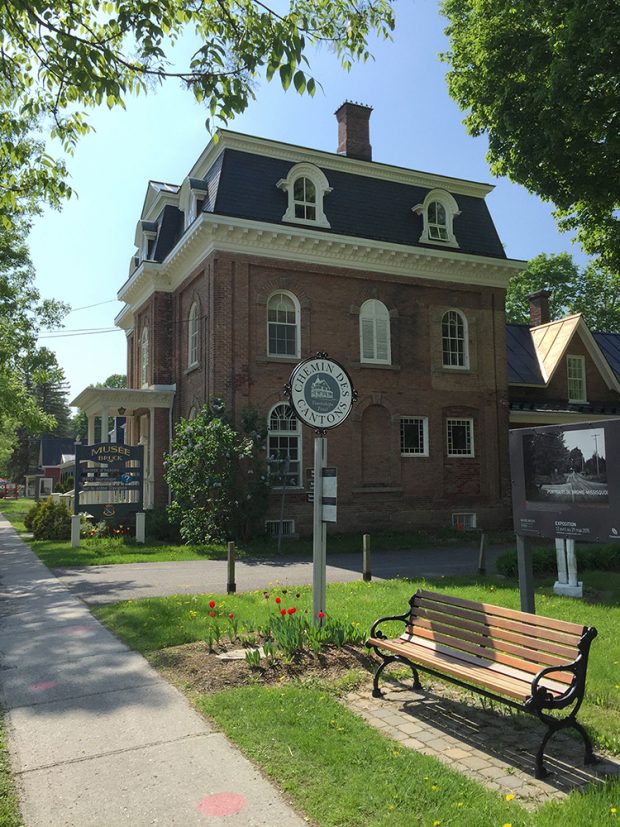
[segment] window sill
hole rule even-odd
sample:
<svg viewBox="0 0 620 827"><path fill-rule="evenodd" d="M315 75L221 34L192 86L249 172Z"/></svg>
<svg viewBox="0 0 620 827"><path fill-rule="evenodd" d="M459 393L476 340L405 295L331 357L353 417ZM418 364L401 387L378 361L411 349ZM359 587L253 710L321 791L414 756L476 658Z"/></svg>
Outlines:
<svg viewBox="0 0 620 827"><path fill-rule="evenodd" d="M402 453L401 451L401 458L405 459L412 458L421 459L419 458L424 458L428 459L430 454L426 453Z"/></svg>
<svg viewBox="0 0 620 827"><path fill-rule="evenodd" d="M292 364L297 364L302 358L298 356L256 356L256 363L261 364L271 363Z"/></svg>
<svg viewBox="0 0 620 827"><path fill-rule="evenodd" d="M439 366L441 367L436 368L434 372L443 373L452 373L450 372L459 373L473 373L471 367L467 366L461 366L453 365L455 366L444 365Z"/></svg>
<svg viewBox="0 0 620 827"><path fill-rule="evenodd" d="M464 459L472 459L476 458L476 454L471 454L467 455L465 454L461 454L453 455L447 454L447 459L459 460Z"/></svg>
<svg viewBox="0 0 620 827"><path fill-rule="evenodd" d="M357 369L364 369L368 368L373 369L382 369L396 371L400 371L402 366L395 364L382 363L374 362L352 362L350 367Z"/></svg>
<svg viewBox="0 0 620 827"><path fill-rule="evenodd" d="M184 375L186 376L196 371L200 368L200 365L201 364L197 363L189 367L184 371Z"/></svg>

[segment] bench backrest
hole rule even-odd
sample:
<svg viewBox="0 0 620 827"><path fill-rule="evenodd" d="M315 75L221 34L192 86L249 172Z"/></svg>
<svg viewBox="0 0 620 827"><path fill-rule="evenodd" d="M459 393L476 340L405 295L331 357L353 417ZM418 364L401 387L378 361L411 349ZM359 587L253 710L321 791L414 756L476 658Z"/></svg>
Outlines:
<svg viewBox="0 0 620 827"><path fill-rule="evenodd" d="M581 651L579 647L587 627L573 623L543 616L504 608L490 604L471 601L420 589L410 600L411 610L410 621L402 637L433 649L457 654L464 660L480 663L481 659L534 675L544 667L565 665L575 660ZM553 682L570 685L574 678L573 672L553 672Z"/></svg>

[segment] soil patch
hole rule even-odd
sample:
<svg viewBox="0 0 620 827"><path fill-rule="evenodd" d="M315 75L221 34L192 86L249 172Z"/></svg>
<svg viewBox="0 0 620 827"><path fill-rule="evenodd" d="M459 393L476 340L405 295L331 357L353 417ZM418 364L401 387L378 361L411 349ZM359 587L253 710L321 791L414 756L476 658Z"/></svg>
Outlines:
<svg viewBox="0 0 620 827"><path fill-rule="evenodd" d="M276 684L286 680L314 681L337 686L340 681L348 677L354 682L356 675L360 685L370 678L377 665L365 649L347 645L341 647L327 646L320 653L302 652L291 663L280 658L270 661L262 657L259 667L251 667L246 660L223 660L218 655L235 647L223 648L211 653L204 641L159 650L148 655L149 662L171 682L189 692L210 693L255 683Z"/></svg>

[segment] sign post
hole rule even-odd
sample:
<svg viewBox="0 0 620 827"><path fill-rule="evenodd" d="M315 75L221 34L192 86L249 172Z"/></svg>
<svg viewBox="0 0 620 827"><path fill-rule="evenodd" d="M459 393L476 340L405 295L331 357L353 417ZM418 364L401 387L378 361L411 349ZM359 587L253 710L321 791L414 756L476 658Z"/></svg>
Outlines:
<svg viewBox="0 0 620 827"><path fill-rule="evenodd" d="M302 361L295 367L285 388L285 392L298 419L315 430L314 453L313 530L313 619L316 624L323 625L326 602L326 522L336 522L336 502L337 480L335 468L327 468L327 448L326 431L338 426L347 418L357 395L346 369L339 362L328 358L327 353L319 352L316 356Z"/></svg>

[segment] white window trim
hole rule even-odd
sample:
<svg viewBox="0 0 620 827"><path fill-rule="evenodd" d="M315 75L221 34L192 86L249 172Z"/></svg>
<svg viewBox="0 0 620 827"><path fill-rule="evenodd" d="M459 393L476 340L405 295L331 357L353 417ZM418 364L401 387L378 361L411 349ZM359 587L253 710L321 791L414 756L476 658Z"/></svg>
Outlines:
<svg viewBox="0 0 620 827"><path fill-rule="evenodd" d="M149 330L148 326L145 326L142 331L140 342L140 383L141 387L148 387L149 352Z"/></svg>
<svg viewBox="0 0 620 827"><path fill-rule="evenodd" d="M587 402L586 370L585 365L585 357L581 355L567 355L567 385L568 403L583 403ZM580 365L581 381L583 392L583 398L575 398L570 395L571 386L570 367L571 363Z"/></svg>
<svg viewBox="0 0 620 827"><path fill-rule="evenodd" d="M150 260L148 253L149 243L157 239L157 233L151 230L144 230L142 236L142 243L140 251L139 257L141 261Z"/></svg>
<svg viewBox="0 0 620 827"><path fill-rule="evenodd" d="M269 443L270 435L281 436L289 436L293 435L297 437L298 453L298 481L297 486L287 485L285 490L294 490L303 489L303 431L300 420L293 416L292 419L296 424L296 431L272 431L269 427L271 419L273 413L278 407L283 406L292 409L289 403L285 401L281 401L272 407L269 412L267 418L267 454L269 460ZM286 486L272 485L272 490L281 490Z"/></svg>
<svg viewBox="0 0 620 827"><path fill-rule="evenodd" d="M441 343L442 367L447 370L462 371L470 370L469 341L469 327L466 315L460 310L456 308L450 308L443 313L441 319ZM444 340L443 327L445 318L450 313L456 313L459 317L463 325L463 365L458 365L446 364L444 360Z"/></svg>
<svg viewBox="0 0 620 827"><path fill-rule="evenodd" d="M400 418L401 428L400 438L401 442L400 447L401 453L401 457L429 457L429 440L428 417L424 416L404 416ZM410 422L412 421L422 421L422 427L423 451L419 452L403 450L403 436L402 427L403 423Z"/></svg>
<svg viewBox="0 0 620 827"><path fill-rule="evenodd" d="M389 311L386 305L378 299L369 299L360 306L359 322L360 364L372 364L391 365L391 323ZM385 318L387 326L387 338L386 342L387 350L387 357L383 359L377 357L377 315L374 311L372 314L364 314L364 308L372 304L374 309L380 304L385 310ZM375 355L371 357L364 356L363 347L363 319L372 321L373 325L373 348Z"/></svg>
<svg viewBox="0 0 620 827"><path fill-rule="evenodd" d="M473 418L463 417L450 417L446 419L446 452L448 457L457 459L464 458L470 458L475 457L474 426L474 422ZM469 423L470 449L469 453L450 453L450 441L449 436L451 423L455 423L460 424Z"/></svg>
<svg viewBox="0 0 620 827"><path fill-rule="evenodd" d="M283 359L300 358L301 342L301 318L300 305L298 299L292 292L285 290L277 290L270 294L267 301L265 314L266 320L266 352L269 359ZM296 330L295 341L295 354L283 354L271 353L269 345L270 340L269 331L269 305L274 296L285 295L291 299L295 308L295 326Z"/></svg>
<svg viewBox="0 0 620 827"><path fill-rule="evenodd" d="M447 247L460 248L456 239L453 226L454 218L459 216L461 212L455 199L450 193L442 189L434 189L427 194L423 202L413 207L411 211L415 214L422 215L423 221L423 231L419 238L419 243L431 244L439 246ZM444 208L446 215L446 223L447 239L443 240L429 237L429 222L428 211L429 205L434 202L439 202Z"/></svg>
<svg viewBox="0 0 620 827"><path fill-rule="evenodd" d="M190 369L198 366L199 362L200 333L199 326L199 310L197 301L192 303L188 317L187 350L187 368Z"/></svg>
<svg viewBox="0 0 620 827"><path fill-rule="evenodd" d="M300 163L292 166L286 178L281 179L276 183L277 187L288 193L288 207L282 218L283 222L331 228L331 226L325 214L323 205L324 197L332 191L327 178L320 168L311 163ZM311 219L295 217L294 183L299 177L307 178L311 180L315 187L316 199L316 219Z"/></svg>

